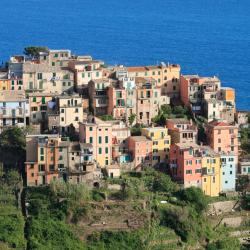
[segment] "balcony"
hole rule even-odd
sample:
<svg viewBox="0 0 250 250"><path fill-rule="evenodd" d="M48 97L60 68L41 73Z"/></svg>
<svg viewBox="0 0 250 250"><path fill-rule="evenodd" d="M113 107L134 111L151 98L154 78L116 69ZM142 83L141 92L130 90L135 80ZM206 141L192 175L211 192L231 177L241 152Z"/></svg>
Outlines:
<svg viewBox="0 0 250 250"><path fill-rule="evenodd" d="M175 163L171 163L170 165L169 163L170 168L177 168L179 166Z"/></svg>

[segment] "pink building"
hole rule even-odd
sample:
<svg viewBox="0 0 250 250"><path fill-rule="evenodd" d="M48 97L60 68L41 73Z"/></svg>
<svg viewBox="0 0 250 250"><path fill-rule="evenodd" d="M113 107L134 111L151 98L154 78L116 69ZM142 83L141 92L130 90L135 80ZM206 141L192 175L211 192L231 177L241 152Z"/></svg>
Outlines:
<svg viewBox="0 0 250 250"><path fill-rule="evenodd" d="M206 132L208 144L217 152L232 153L237 156L238 156L238 148L239 144L238 139L238 127L234 125L231 125L227 123L218 121L213 121L209 123L208 123L206 127Z"/></svg>
<svg viewBox="0 0 250 250"><path fill-rule="evenodd" d="M88 143L92 145L93 147L93 157L100 167L104 167L111 164L112 158L112 124L101 120L95 117L87 117L89 118L85 121L79 124L79 128L80 142L83 143Z"/></svg>
<svg viewBox="0 0 250 250"><path fill-rule="evenodd" d="M171 140L172 144L177 143L186 143L190 142L193 143L197 143L197 132L198 132L197 128L192 122L192 120L189 120L181 118L176 118L178 119L167 119L166 123L167 129L168 127L168 132L171 137Z"/></svg>
<svg viewBox="0 0 250 250"><path fill-rule="evenodd" d="M170 170L172 175L175 180L180 182L184 184L184 188L186 188L192 186L201 187L202 183L202 156L199 150L200 146L194 143L179 143L171 145L170 150Z"/></svg>
<svg viewBox="0 0 250 250"><path fill-rule="evenodd" d="M108 98L109 96L108 103L108 114L113 116L114 118L119 119L126 118L126 92L125 88L112 86L108 88Z"/></svg>
<svg viewBox="0 0 250 250"><path fill-rule="evenodd" d="M134 165L136 170L140 170L144 167L151 166L152 154L152 141L148 139L144 136L130 136L128 140L128 147L132 157L133 162L134 160Z"/></svg>

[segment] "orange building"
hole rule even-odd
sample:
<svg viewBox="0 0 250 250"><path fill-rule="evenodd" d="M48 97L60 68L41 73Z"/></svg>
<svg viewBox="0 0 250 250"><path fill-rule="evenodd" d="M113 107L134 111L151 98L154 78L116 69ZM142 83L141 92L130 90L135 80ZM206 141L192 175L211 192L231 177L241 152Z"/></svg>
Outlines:
<svg viewBox="0 0 250 250"><path fill-rule="evenodd" d="M60 168L59 162L61 159L58 153L64 151L60 147L61 142L61 138L57 135L30 135L26 137L26 160L25 165L27 186L31 186L46 185L50 183L51 181L59 178L59 166Z"/></svg>
<svg viewBox="0 0 250 250"><path fill-rule="evenodd" d="M140 170L144 167L151 166L152 164L152 141L148 139L144 136L130 136L128 140L128 144L129 152L131 153L132 159L134 163L134 166L136 170Z"/></svg>

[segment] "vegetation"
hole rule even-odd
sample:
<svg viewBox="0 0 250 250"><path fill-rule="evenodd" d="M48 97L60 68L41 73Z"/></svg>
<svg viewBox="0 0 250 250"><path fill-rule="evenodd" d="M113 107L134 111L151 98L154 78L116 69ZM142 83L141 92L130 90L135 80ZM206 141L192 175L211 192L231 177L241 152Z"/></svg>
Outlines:
<svg viewBox="0 0 250 250"><path fill-rule="evenodd" d="M153 122L161 126L164 126L166 123L166 119L177 118L186 118L190 119L191 117L191 115L188 109L188 108L180 106L175 106L171 107L170 105L162 105L157 116L152 119L152 123Z"/></svg>
<svg viewBox="0 0 250 250"><path fill-rule="evenodd" d="M21 212L21 210L18 206L17 200L15 195L18 187L20 183L20 179L17 172L11 171L6 175L2 176L0 180L0 249L24 249L26 244L24 236L24 228L25 222Z"/></svg>
<svg viewBox="0 0 250 250"><path fill-rule="evenodd" d="M25 135L26 131L17 127L10 127L12 128L5 129L0 135L0 161L3 162L4 166L8 167L9 168L13 168L18 169L18 167L22 166L25 161L25 148L26 144L25 139Z"/></svg>
<svg viewBox="0 0 250 250"><path fill-rule="evenodd" d="M38 56L40 52L48 52L49 49L47 47L39 46L30 46L25 48L24 47L24 51L23 53L28 56L35 57L37 57Z"/></svg>
<svg viewBox="0 0 250 250"><path fill-rule="evenodd" d="M129 121L130 126L132 126L133 125L136 118L136 114L132 113L129 117L128 119Z"/></svg>
<svg viewBox="0 0 250 250"><path fill-rule="evenodd" d="M243 128L240 130L241 140L241 148L244 152L246 154L250 154L250 128Z"/></svg>
<svg viewBox="0 0 250 250"><path fill-rule="evenodd" d="M116 119L111 115L103 115L99 117L101 120L106 121L111 121Z"/></svg>

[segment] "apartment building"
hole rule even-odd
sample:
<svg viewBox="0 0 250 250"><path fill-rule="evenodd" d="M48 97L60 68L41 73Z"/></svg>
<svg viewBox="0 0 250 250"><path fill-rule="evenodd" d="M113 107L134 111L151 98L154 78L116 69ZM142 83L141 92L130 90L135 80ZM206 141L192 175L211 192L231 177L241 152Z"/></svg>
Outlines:
<svg viewBox="0 0 250 250"><path fill-rule="evenodd" d="M186 188L193 186L202 188L202 160L198 145L194 143L178 143L170 145L170 157L169 162L170 170L171 174L175 180L183 184L185 189Z"/></svg>
<svg viewBox="0 0 250 250"><path fill-rule="evenodd" d="M213 121L209 123L208 123L206 127L206 132L208 143L215 151L219 153L221 152L228 153L232 153L237 156L238 156L238 148L239 144L238 139L239 136L238 131L238 127L235 125L231 125L227 123L219 121Z"/></svg>
<svg viewBox="0 0 250 250"><path fill-rule="evenodd" d="M55 107L56 103L56 94L48 93L44 93L37 92L33 93L30 93L29 96L30 119L30 124L35 124L46 123L48 118L48 110L49 106L51 108Z"/></svg>
<svg viewBox="0 0 250 250"><path fill-rule="evenodd" d="M93 145L93 157L96 162L99 166L103 168L108 165L111 164L112 158L112 124L108 122L103 121L95 117L90 116L84 121L79 123L79 130L80 142L83 143L88 143Z"/></svg>
<svg viewBox="0 0 250 250"><path fill-rule="evenodd" d="M166 122L166 127L168 128L168 132L171 137L171 142L172 144L177 143L197 143L198 131L197 127L193 124L192 120L188 120L183 118L177 118L175 119L167 119Z"/></svg>
<svg viewBox="0 0 250 250"><path fill-rule="evenodd" d="M225 154L221 153L220 155L221 167L221 190L222 192L235 191L236 181L237 162L236 161L237 159L234 154Z"/></svg>
<svg viewBox="0 0 250 250"><path fill-rule="evenodd" d="M26 160L25 164L26 176L26 182L27 186L34 186L45 185L50 184L50 182L59 178L60 176L60 168L64 169L68 165L59 165L59 159L61 159L61 155L65 155L65 149L67 152L67 144L64 149L64 146L60 147L61 139L58 135L28 135L26 138Z"/></svg>
<svg viewBox="0 0 250 250"><path fill-rule="evenodd" d="M168 134L168 129L163 127L152 127L150 128L142 128L141 132L144 137L145 135L148 139L152 141L152 166L155 166L161 164L165 164L168 162L169 156L169 151L171 142L171 138Z"/></svg>
<svg viewBox="0 0 250 250"><path fill-rule="evenodd" d="M83 111L82 98L78 95L63 95L58 97L59 120L59 129L62 134L69 132L70 126L74 127L76 131L79 131L79 122L82 122L83 120L84 115Z"/></svg>
<svg viewBox="0 0 250 250"><path fill-rule="evenodd" d="M44 63L50 66L56 67L57 66L68 66L68 63L71 58L72 58L71 51L69 50L64 49L56 50L50 50L50 49L46 52L40 52L38 56L38 60L40 63Z"/></svg>
<svg viewBox="0 0 250 250"><path fill-rule="evenodd" d="M91 80L88 84L89 97L90 101L90 106L91 112L95 115L103 115L107 114L108 110L108 87L109 87L111 83L109 79L103 78L96 80Z"/></svg>
<svg viewBox="0 0 250 250"><path fill-rule="evenodd" d="M42 92L60 94L66 91L74 89L74 73L66 67L55 66L51 66L47 64L43 63L35 63L31 61L23 62L22 69L22 74L24 89L29 92L33 92L37 91Z"/></svg>
<svg viewBox="0 0 250 250"><path fill-rule="evenodd" d="M103 68L104 62L100 60L93 60L91 56L87 56L83 57L78 57L78 59L69 62L69 68L74 72L75 76L75 81L77 86L86 85L87 85L89 81L93 80L97 80L102 78L106 75L103 72Z"/></svg>
<svg viewBox="0 0 250 250"><path fill-rule="evenodd" d="M4 90L6 91L0 91L0 133L1 133L3 129L12 126L24 127L29 124L29 104L26 99L25 97L25 93L22 91L8 91Z"/></svg>
<svg viewBox="0 0 250 250"><path fill-rule="evenodd" d="M201 77L197 75L183 75L181 76L180 85L180 94L181 100L184 104L186 106L191 108L194 113L198 114L202 114L203 112L203 100L212 99L216 97L217 91L221 88L221 84L220 80L216 77Z"/></svg>
<svg viewBox="0 0 250 250"><path fill-rule="evenodd" d="M150 125L152 120L158 113L161 106L165 104L169 104L169 97L164 95L163 97L161 94L161 88L156 86L157 85L156 81L152 78L146 78L136 77L136 122L142 124L146 125Z"/></svg>
<svg viewBox="0 0 250 250"><path fill-rule="evenodd" d="M129 151L131 155L134 166L134 169L139 171L146 167L148 167L152 166L152 141L148 139L144 136L130 136L128 139L128 145Z"/></svg>
<svg viewBox="0 0 250 250"><path fill-rule="evenodd" d="M239 173L242 175L250 175L250 158L249 158L245 157L247 158L242 158L239 163Z"/></svg>
<svg viewBox="0 0 250 250"><path fill-rule="evenodd" d="M201 188L206 195L213 196L218 196L221 190L221 183L220 162L220 158L219 154L215 153L210 147L204 146L200 146L194 143L177 143L171 145L170 150L170 170L174 179L179 182L183 184L184 188L189 188L187 187L193 186Z"/></svg>
<svg viewBox="0 0 250 250"><path fill-rule="evenodd" d="M127 67L128 75L128 77L141 77L152 78L157 82L157 86L159 86L162 90L162 94L167 95L172 98L175 97L179 97L180 77L180 66L176 64L169 64L161 63L160 65L154 66L129 67Z"/></svg>
<svg viewBox="0 0 250 250"><path fill-rule="evenodd" d="M84 144L77 142L70 142L67 138L63 138L56 134L51 134L49 135L28 135L26 138L26 160L25 165L27 186L32 186L47 185L52 181L58 179L77 184L82 182L90 184L99 179L101 176L100 170L96 169L96 165L93 161L93 148L91 144Z"/></svg>
<svg viewBox="0 0 250 250"><path fill-rule="evenodd" d="M127 163L131 161L131 155L129 154L128 147L128 139L131 135L130 129L128 128L124 122L120 121L111 121L112 125L112 157L113 161L115 161L120 164Z"/></svg>
<svg viewBox="0 0 250 250"><path fill-rule="evenodd" d="M219 195L221 191L222 184L221 183L221 177L220 160L220 156L216 153L209 147L203 146L202 148L201 146L202 160L202 189L205 195L212 196L219 196Z"/></svg>
<svg viewBox="0 0 250 250"><path fill-rule="evenodd" d="M108 89L107 94L108 92L108 107L107 111L109 115L111 115L116 119L124 119L128 122L128 118L133 114L136 114L136 92L135 85L134 83L132 88L132 86L128 84L127 78L126 78L121 81L114 82Z"/></svg>

